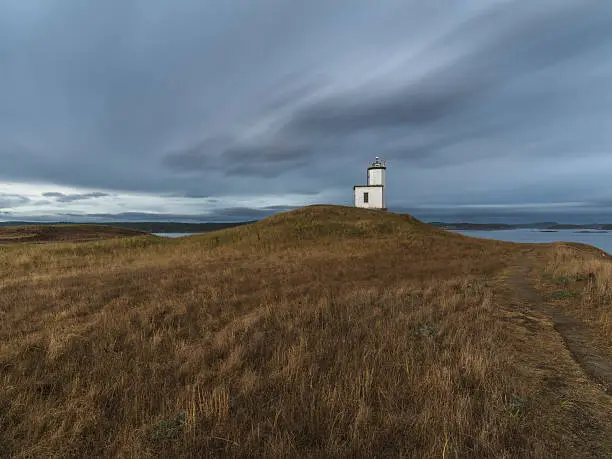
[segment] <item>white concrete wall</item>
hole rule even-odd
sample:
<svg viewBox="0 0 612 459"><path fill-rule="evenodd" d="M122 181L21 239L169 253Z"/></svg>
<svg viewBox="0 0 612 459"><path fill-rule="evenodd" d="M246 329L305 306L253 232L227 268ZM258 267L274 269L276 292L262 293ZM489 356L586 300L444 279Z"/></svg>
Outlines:
<svg viewBox="0 0 612 459"><path fill-rule="evenodd" d="M385 169L368 169L368 180L367 184L370 185L385 185Z"/></svg>
<svg viewBox="0 0 612 459"><path fill-rule="evenodd" d="M354 202L356 207L369 208L380 209L385 208L384 191L384 187L376 186L363 186L361 187L356 187L354 190ZM364 192L367 192L369 196L368 203L364 203Z"/></svg>

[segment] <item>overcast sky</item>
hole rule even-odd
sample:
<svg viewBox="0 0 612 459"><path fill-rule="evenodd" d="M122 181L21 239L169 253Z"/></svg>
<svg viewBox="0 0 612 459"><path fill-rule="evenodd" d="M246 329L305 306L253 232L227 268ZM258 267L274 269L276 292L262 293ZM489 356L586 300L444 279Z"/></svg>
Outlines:
<svg viewBox="0 0 612 459"><path fill-rule="evenodd" d="M388 202L391 210L410 212L423 219L520 220L565 219L612 222L612 2L597 0L307 0L103 0L0 0L0 219L153 219L239 220L259 218L281 210L312 203L352 204L353 185L364 183L367 164L377 155L388 160Z"/></svg>

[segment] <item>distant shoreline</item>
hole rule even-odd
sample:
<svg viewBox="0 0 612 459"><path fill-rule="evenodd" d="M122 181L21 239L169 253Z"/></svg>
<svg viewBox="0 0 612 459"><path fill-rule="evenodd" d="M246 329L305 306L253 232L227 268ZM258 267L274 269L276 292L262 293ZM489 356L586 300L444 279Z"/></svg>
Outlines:
<svg viewBox="0 0 612 459"><path fill-rule="evenodd" d="M253 221L231 222L207 222L197 223L175 222L70 222L51 222L11 221L0 222L0 227L33 225L40 226L69 224L90 225L102 225L137 230L150 233L200 233L213 231L240 226L257 222ZM502 230L531 229L545 231L570 230L582 230L593 232L612 231L612 224L600 224L596 223L586 224L560 224L556 222L542 222L522 224L480 223L461 222L457 223L437 222L426 222L435 227L451 230L489 231Z"/></svg>

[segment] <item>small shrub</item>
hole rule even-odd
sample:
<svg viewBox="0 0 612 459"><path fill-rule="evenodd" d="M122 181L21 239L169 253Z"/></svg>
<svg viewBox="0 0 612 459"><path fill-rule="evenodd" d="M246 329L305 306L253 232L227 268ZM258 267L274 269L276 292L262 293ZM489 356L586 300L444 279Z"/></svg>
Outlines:
<svg viewBox="0 0 612 459"><path fill-rule="evenodd" d="M556 285L568 285L574 282L578 282L581 281L586 280L586 276L585 276L581 274L573 274L575 275L570 275L558 277L559 278L554 278L553 281Z"/></svg>
<svg viewBox="0 0 612 459"><path fill-rule="evenodd" d="M182 434L184 430L186 421L186 413L183 411L177 413L174 418L166 420L166 419L159 420L153 428L151 434L151 440L155 443L159 443L178 439Z"/></svg>
<svg viewBox="0 0 612 459"><path fill-rule="evenodd" d="M437 331L435 327L429 324L426 324L419 326L415 333L417 337L418 336L424 338L429 338L433 337L436 333Z"/></svg>
<svg viewBox="0 0 612 459"><path fill-rule="evenodd" d="M551 294L551 298L557 300L567 299L572 298L578 297L580 294L579 292L564 290L559 290L561 291L556 291Z"/></svg>
<svg viewBox="0 0 612 459"><path fill-rule="evenodd" d="M516 395L512 395L506 406L505 410L508 415L513 418L517 418L521 416L524 412L526 405L526 400Z"/></svg>

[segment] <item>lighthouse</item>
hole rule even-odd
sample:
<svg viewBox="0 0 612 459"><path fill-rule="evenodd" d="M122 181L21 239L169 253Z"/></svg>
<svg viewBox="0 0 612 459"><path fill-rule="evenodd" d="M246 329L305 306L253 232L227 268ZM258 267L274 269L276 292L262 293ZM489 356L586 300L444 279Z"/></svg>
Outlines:
<svg viewBox="0 0 612 459"><path fill-rule="evenodd" d="M378 157L376 157L367 170L367 185L363 186L354 186L354 203L355 207L386 210L386 199L385 195L386 175L386 162Z"/></svg>

